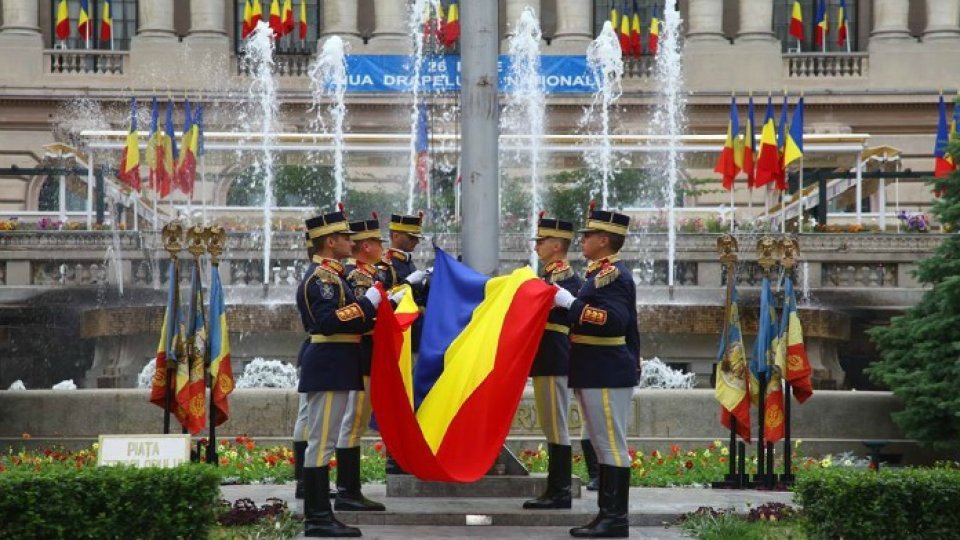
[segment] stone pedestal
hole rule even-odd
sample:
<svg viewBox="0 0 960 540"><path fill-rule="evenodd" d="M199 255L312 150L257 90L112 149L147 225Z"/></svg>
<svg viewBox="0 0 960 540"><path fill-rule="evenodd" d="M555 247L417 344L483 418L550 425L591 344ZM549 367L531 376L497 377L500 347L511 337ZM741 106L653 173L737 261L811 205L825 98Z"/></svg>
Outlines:
<svg viewBox="0 0 960 540"><path fill-rule="evenodd" d="M378 0L375 4L374 22L375 26L373 34L365 49L366 52L376 54L409 54L412 46L412 39L409 35L408 6L404 0Z"/></svg>
<svg viewBox="0 0 960 540"><path fill-rule="evenodd" d="M593 4L588 0L556 0L556 30L549 47L544 47L543 54L584 54L593 38L593 30L591 25Z"/></svg>

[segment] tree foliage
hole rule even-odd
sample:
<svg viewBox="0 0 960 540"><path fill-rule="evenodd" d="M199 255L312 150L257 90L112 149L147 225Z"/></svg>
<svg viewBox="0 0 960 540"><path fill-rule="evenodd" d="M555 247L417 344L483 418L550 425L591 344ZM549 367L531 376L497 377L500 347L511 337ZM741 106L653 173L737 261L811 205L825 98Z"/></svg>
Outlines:
<svg viewBox="0 0 960 540"><path fill-rule="evenodd" d="M869 333L880 352L881 359L867 368L867 374L875 381L888 387L904 401L904 409L893 416L907 436L934 447L955 449L960 441L960 326L960 236L955 233L948 236L931 256L920 261L915 275L920 282L929 287L918 304L891 320L889 326L874 328ZM931 181L933 189L941 195L931 209L945 227L954 232L960 230L960 170L949 177ZM950 150L953 155L960 157L960 144L954 143Z"/></svg>

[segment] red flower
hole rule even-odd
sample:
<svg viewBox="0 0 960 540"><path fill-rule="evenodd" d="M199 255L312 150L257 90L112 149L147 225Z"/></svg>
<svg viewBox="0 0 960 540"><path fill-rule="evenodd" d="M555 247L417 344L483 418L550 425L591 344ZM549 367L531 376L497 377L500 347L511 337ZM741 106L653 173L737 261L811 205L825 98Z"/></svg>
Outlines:
<svg viewBox="0 0 960 540"><path fill-rule="evenodd" d="M268 465L272 467L276 465L278 458L275 456L271 454L266 457L265 460L268 464Z"/></svg>
<svg viewBox="0 0 960 540"><path fill-rule="evenodd" d="M655 458L659 458L660 456L660 452L659 454L658 450L654 450L651 454L651 456Z"/></svg>
<svg viewBox="0 0 960 540"><path fill-rule="evenodd" d="M329 467L332 468L336 468L337 464L337 461L335 457L333 458L331 458L329 462Z"/></svg>
<svg viewBox="0 0 960 540"><path fill-rule="evenodd" d="M681 449L679 445L674 443L671 447L671 454L676 455L680 453Z"/></svg>
<svg viewBox="0 0 960 540"><path fill-rule="evenodd" d="M243 444L245 441L245 436L240 435L242 436L237 436L235 439L236 443L241 444Z"/></svg>
<svg viewBox="0 0 960 540"><path fill-rule="evenodd" d="M374 447L375 451L380 452L384 451L384 445L382 441L379 441L375 442Z"/></svg>
<svg viewBox="0 0 960 540"><path fill-rule="evenodd" d="M629 449L628 452L629 457L631 461L635 459L636 455L636 450L634 449Z"/></svg>
<svg viewBox="0 0 960 540"><path fill-rule="evenodd" d="M691 469L694 467L694 463L690 460L687 460L685 464L685 466L687 469Z"/></svg>
<svg viewBox="0 0 960 540"><path fill-rule="evenodd" d="M248 450L252 450L255 448L255 444L251 441L248 440L245 444L245 445Z"/></svg>
<svg viewBox="0 0 960 540"><path fill-rule="evenodd" d="M4 472L6 469L2 463L0 463L0 472Z"/></svg>
<svg viewBox="0 0 960 540"><path fill-rule="evenodd" d="M204 437L205 438L201 438L199 442L201 446L207 446L209 443L208 439Z"/></svg>
<svg viewBox="0 0 960 540"><path fill-rule="evenodd" d="M658 465L662 465L664 464L664 460L662 459L658 459L657 462Z"/></svg>

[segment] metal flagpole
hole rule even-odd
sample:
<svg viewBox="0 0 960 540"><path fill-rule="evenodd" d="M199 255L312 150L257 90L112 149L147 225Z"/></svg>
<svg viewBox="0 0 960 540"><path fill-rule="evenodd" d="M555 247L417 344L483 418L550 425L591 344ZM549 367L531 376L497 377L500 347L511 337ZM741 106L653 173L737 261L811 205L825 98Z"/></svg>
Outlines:
<svg viewBox="0 0 960 540"><path fill-rule="evenodd" d="M87 230L92 230L94 186L94 175L93 171L94 161L94 154L91 149L88 159L87 168L87 193L86 216L86 224Z"/></svg>
<svg viewBox="0 0 960 540"><path fill-rule="evenodd" d="M200 158L201 180L201 193L202 215L203 224L206 225L207 221L207 202L206 193L205 160L205 155L201 154Z"/></svg>
<svg viewBox="0 0 960 540"><path fill-rule="evenodd" d="M802 233L802 226L804 219L804 211L805 207L804 200L804 178L803 163L804 159L801 155L800 161L799 180L798 178L799 186L799 202L798 221L797 232Z"/></svg>
<svg viewBox="0 0 960 540"><path fill-rule="evenodd" d="M856 174L856 219L858 225L862 223L862 162L863 156L862 151L859 151L857 155Z"/></svg>

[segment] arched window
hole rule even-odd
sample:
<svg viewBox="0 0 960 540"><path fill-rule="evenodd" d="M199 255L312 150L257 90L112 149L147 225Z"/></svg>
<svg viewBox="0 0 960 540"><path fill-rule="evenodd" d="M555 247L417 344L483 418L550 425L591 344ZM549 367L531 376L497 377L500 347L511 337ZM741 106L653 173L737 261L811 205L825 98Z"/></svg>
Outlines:
<svg viewBox="0 0 960 540"><path fill-rule="evenodd" d="M320 0L292 0L292 6L294 25L293 31L279 40L276 47L278 53L285 54L312 54L315 50L319 32L319 10ZM243 29L245 5L248 1L252 5L254 0L234 0L234 39L235 49L237 53L241 52L243 41ZM305 5L307 20L307 33L305 39L300 39L301 2ZM259 0L262 12L261 16L263 21L269 23L271 4L272 0ZM283 6L283 0L277 0L281 11Z"/></svg>
<svg viewBox="0 0 960 540"><path fill-rule="evenodd" d="M793 5L793 0L775 0L774 7L774 33L781 42L783 52L822 52L824 47L815 45L816 11L820 0L800 0L803 17L804 39L800 44L800 50L798 51L797 39L789 34ZM857 0L845 0L845 6L846 32L849 49L847 44L842 45L838 44L839 14L842 0L822 0L826 4L827 30L825 45L826 52L835 52L858 51L858 17Z"/></svg>
<svg viewBox="0 0 960 540"><path fill-rule="evenodd" d="M77 27L80 9L80 0L67 0L70 30L69 37L64 43L56 39L57 14L60 0L51 0L51 48L118 50L129 50L131 38L136 35L138 21L137 0L110 0L110 7L112 23L112 40L101 40L101 25L105 15L105 0L88 0L89 13L91 28L91 36L89 43L85 40L80 38Z"/></svg>

